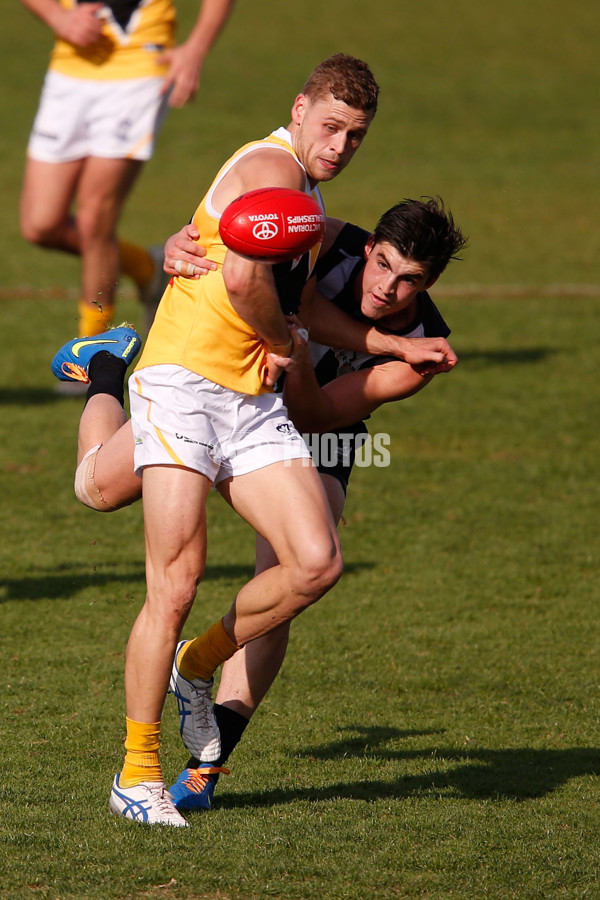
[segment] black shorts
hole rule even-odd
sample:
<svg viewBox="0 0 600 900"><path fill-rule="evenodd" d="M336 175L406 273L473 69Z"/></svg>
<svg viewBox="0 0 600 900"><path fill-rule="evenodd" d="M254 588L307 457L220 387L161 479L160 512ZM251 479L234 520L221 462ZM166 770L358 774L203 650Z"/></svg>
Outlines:
<svg viewBox="0 0 600 900"><path fill-rule="evenodd" d="M304 434L303 436L309 447L312 456L319 473L334 477L339 482L346 494L351 471L354 465L357 450L366 442L369 434L366 424L362 421L355 424L321 434Z"/></svg>

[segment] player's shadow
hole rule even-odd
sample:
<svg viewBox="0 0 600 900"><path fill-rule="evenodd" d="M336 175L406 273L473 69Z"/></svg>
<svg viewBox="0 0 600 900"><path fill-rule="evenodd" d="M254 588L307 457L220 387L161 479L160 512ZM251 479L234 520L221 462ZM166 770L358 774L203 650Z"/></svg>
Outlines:
<svg viewBox="0 0 600 900"><path fill-rule="evenodd" d="M554 348L538 347L536 348L516 348L489 350L482 350L458 351L460 366L466 365L470 368L497 366L530 364L545 361L557 352Z"/></svg>
<svg viewBox="0 0 600 900"><path fill-rule="evenodd" d="M348 759L398 762L398 776L388 780L365 778L360 780L335 782L326 786L299 788L274 788L268 791L227 794L225 782L215 797L215 807L269 807L300 801L320 801L347 799L367 801L401 799L418 796L524 801L548 795L573 778L600 774L600 747L582 747L553 750L525 748L456 750L433 745L419 749L404 748L390 749L390 742L407 741L414 737L439 733L434 731L403 731L395 728L358 726L347 730L352 733L329 744L305 749L294 754L294 758L305 757L314 762L317 769L319 760L339 758L342 768ZM414 760L419 762L419 774L412 774ZM291 760L291 767L299 766Z"/></svg>
<svg viewBox="0 0 600 900"><path fill-rule="evenodd" d="M44 599L64 599L89 589L102 591L103 597L119 592L120 587L130 589L131 582L138 583L142 591L145 584L145 572L144 559L119 567L119 571L102 566L102 571L95 571L79 566L65 565L53 570L40 570L36 574L20 578L0 580L0 603L10 600L33 601ZM208 565L203 580L207 581L225 578L239 580L241 584L252 576L252 569L243 565Z"/></svg>
<svg viewBox="0 0 600 900"><path fill-rule="evenodd" d="M145 584L145 572L144 559L119 566L119 571L103 566L101 571L94 570L76 565L59 565L51 570L40 569L36 573L18 578L8 578L0 579L0 604L9 600L16 601L36 601L44 599L65 599L73 596L84 590L95 589L102 590L103 597L107 597L107 589L112 588L113 595L119 591L120 586L126 585L129 593L131 581L139 583L141 591ZM253 577L253 567L246 565L229 563L225 565L215 564L208 564L202 582L221 580L233 580L241 586ZM362 562L347 565L345 571L349 573L374 567L376 563Z"/></svg>
<svg viewBox="0 0 600 900"><path fill-rule="evenodd" d="M73 596L83 590L93 587L105 589L111 584L117 591L119 585L130 584L132 580L140 579L142 585L144 581L144 566L142 561L139 565L130 566L124 574L89 572L77 567L63 567L58 571L48 571L40 570L37 574L15 579L8 578L0 579L0 604L9 601L35 601L45 599L65 599Z"/></svg>
<svg viewBox="0 0 600 900"><path fill-rule="evenodd" d="M21 388L17 387L11 388L4 387L0 389L0 406L46 406L66 401L78 401L81 407L83 400L82 396L65 397L55 393L51 387L45 388Z"/></svg>

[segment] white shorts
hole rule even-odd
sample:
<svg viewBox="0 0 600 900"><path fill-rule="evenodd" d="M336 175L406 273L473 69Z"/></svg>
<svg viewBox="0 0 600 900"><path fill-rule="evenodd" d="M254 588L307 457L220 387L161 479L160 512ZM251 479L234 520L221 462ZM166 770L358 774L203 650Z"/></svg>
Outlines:
<svg viewBox="0 0 600 900"><path fill-rule="evenodd" d="M167 97L159 92L165 80L159 76L114 81L88 80L69 77L50 70L46 75L39 105L28 144L28 153L31 158L44 162L61 163L92 156L105 158L147 160L152 156L156 136L167 111Z"/></svg>
<svg viewBox="0 0 600 900"><path fill-rule="evenodd" d="M144 467L154 465L176 465L196 470L217 484L226 478L247 474L274 463L298 458L309 459L310 453L304 441L290 420L280 395L269 393L256 396L236 392L221 386L180 366L172 365L154 365L134 373L129 380L130 406L135 444L134 463L136 474L140 475Z"/></svg>

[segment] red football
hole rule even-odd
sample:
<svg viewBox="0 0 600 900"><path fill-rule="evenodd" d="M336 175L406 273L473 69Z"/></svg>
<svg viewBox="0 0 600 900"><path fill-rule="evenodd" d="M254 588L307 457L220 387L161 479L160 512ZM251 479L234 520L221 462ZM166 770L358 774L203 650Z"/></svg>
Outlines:
<svg viewBox="0 0 600 900"><path fill-rule="evenodd" d="M325 226L325 215L318 203L309 195L300 191L286 188L271 187L249 191L230 203L221 216L219 227L222 240L227 247L239 254L260 262L274 263L288 261L303 255L322 239Z"/></svg>

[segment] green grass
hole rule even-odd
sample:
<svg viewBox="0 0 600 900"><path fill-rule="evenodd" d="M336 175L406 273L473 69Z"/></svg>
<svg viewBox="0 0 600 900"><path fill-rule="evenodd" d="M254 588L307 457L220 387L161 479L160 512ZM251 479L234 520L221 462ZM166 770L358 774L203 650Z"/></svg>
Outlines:
<svg viewBox="0 0 600 900"><path fill-rule="evenodd" d="M7 85L0 101L4 125L0 139L1 224L5 249L0 314L0 397L3 439L0 445L0 657L2 661L0 789L0 895L8 900L121 900L147 897L180 900L363 900L400 898L524 900L600 898L597 844L600 760L598 468L597 350L600 331L597 176L599 127L594 93L599 23L592 4L521 3L381 4L374 12L357 2L287 4L243 2L206 68L203 92L194 107L172 115L123 219L127 233L146 242L158 241L185 221L219 161L242 141L286 121L290 100L314 62L340 48L369 59L384 88L373 130L348 172L325 190L329 209L368 226L399 196L441 193L472 239L463 263L453 264L436 293L462 360L458 368L406 403L377 411L372 426L391 435L391 467L355 470L341 532L348 571L333 592L296 621L284 670L232 759L232 775L220 782L213 810L184 831L141 828L107 815L109 784L121 761L124 726L123 661L125 642L144 595L144 550L140 507L101 517L79 507L71 492L79 401L56 397L48 364L55 350L74 330L77 262L27 247L18 235L17 208L23 153L50 42L17 4L0 35ZM188 629L199 631L221 614L253 568L253 535L216 496L210 496L208 569ZM168 779L185 763L170 701L165 712L164 765ZM125 285L121 312L134 320L139 314ZM550 287L568 284L573 288L553 297ZM525 286L516 300L510 286Z"/></svg>
<svg viewBox="0 0 600 900"><path fill-rule="evenodd" d="M3 525L0 547L3 745L0 836L5 897L30 897L321 898L456 897L530 898L599 896L596 836L600 773L598 655L597 433L593 421L592 373L598 330L598 301L527 300L444 301L463 361L457 370L403 405L378 411L372 427L391 434L392 466L355 471L342 533L349 571L331 594L296 622L286 667L233 758L233 774L220 784L214 809L184 834L137 828L106 815L109 781L120 763L123 728L122 669L127 632L143 598L143 542L139 507L102 518L79 507L71 495L72 451L80 401L55 399L47 369L32 365L61 334L60 322L47 323L48 305L30 301L8 302L4 314L15 329L24 317L42 337L12 353L14 373L23 365L23 382L3 390L3 420L10 438L0 452ZM223 610L252 567L252 536L217 497L211 497L209 566L189 627L200 630ZM173 777L183 762L171 703L165 717L165 770Z"/></svg>

